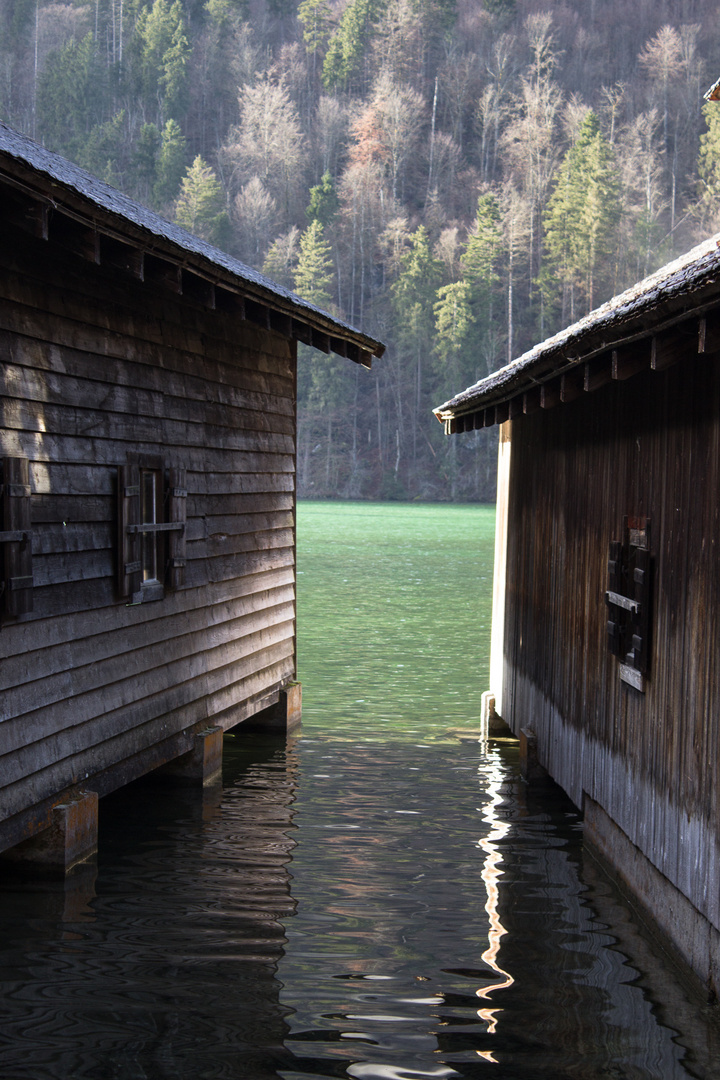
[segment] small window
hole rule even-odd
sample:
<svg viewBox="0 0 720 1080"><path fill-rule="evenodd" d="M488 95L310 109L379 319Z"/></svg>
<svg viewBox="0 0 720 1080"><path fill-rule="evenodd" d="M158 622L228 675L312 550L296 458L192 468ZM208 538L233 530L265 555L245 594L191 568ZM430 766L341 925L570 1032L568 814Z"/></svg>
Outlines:
<svg viewBox="0 0 720 1080"><path fill-rule="evenodd" d="M623 681L640 690L645 690L645 677L649 673L650 661L651 608L652 601L650 541L650 520L645 517L625 517L623 525L623 540L611 542L608 563L608 590L605 595L608 612L607 628L609 649L620 661L620 676Z"/></svg>
<svg viewBox="0 0 720 1080"><path fill-rule="evenodd" d="M122 598L132 604L162 599L166 588L175 589L184 586L186 502L185 470L181 468L166 469L163 460L157 455L128 454L127 464L118 468L118 590Z"/></svg>

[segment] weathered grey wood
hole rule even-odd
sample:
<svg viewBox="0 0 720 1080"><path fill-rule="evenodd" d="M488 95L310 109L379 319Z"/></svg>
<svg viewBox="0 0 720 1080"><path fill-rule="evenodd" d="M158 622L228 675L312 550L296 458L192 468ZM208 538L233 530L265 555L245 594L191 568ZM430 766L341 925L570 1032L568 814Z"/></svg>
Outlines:
<svg viewBox="0 0 720 1080"><path fill-rule="evenodd" d="M70 670L73 693L85 693L102 687L103 681L114 674L115 681L123 676L122 657L127 657L127 673L138 675L152 669L152 664L162 669L168 640L173 636L173 626L164 619L121 629L117 639L125 645L125 653L106 652L93 661L87 648L87 639L80 639L58 647L50 653L46 650L37 649L24 656L4 662L6 669L3 708L4 720L20 718L27 702L27 672L32 669L36 685L42 683L42 700L47 706L66 697ZM266 613L265 626L272 627L291 622L294 616L294 597L291 590L284 594L273 595L264 603L262 597L249 597L246 605L226 605L207 635L214 647L225 646L238 638L251 636L261 629ZM183 643L199 649L208 630L208 617L206 609L202 608L188 614L187 633L182 635ZM3 733L3 750L7 746L5 739L11 739L10 726ZM54 729L56 720L52 719L49 731Z"/></svg>
<svg viewBox="0 0 720 1080"><path fill-rule="evenodd" d="M274 648L283 649L292 637L288 630L292 623L293 611L284 606L264 622L261 611L215 628L206 638L200 628L192 635L184 635L179 643L195 649L198 654L168 664L162 661L167 649L167 641L128 652L124 669L122 656L110 658L95 668L88 664L50 676L41 683L43 698L47 703L42 709L26 714L28 693L24 684L5 692L0 714L3 730L2 748L5 755L20 750L34 740L42 741L93 720L104 707L106 716L113 709L130 706L139 708L163 690L169 674L173 676L174 693L181 696L185 685L189 701L193 696L188 684L205 677L214 688L237 681L233 666L243 661L243 671L252 669L254 657L269 656ZM99 719L92 729L99 732L101 728ZM199 649L204 641L207 647L204 654Z"/></svg>
<svg viewBox="0 0 720 1080"><path fill-rule="evenodd" d="M254 439L233 427L217 428L210 423L206 425L135 415L131 426L126 415L111 413L102 414L87 409L80 413L77 409L6 398L0 399L0 425L5 428L42 433L46 456L56 458L61 438L48 433L65 430L74 438L68 447L78 460L83 450L87 456L88 444L99 453L104 448L98 434L100 424L107 433L104 438L116 443L131 442L142 445L157 445L158 439L166 446L183 445L189 448L215 447L248 455L246 459L239 459L240 470L259 473L294 471L289 436L257 433ZM103 457L108 460L113 447L108 443ZM263 442L272 444L267 453L263 453ZM202 459L196 453L195 459L198 463ZM135 439L132 434L135 428L138 432ZM83 440L84 432L88 441Z"/></svg>
<svg viewBox="0 0 720 1080"><path fill-rule="evenodd" d="M102 796L190 748L193 728L207 719L203 702L196 701L187 708L171 709L160 717L152 717L136 728L120 736L116 742L116 760L101 766L95 749L59 761L31 778L24 778L6 788L8 818L20 813L29 802L28 794L38 803L71 785L75 775L92 772L94 789ZM273 695L266 690L267 685L282 685L291 676L292 662L285 659L258 670L234 686L232 691L214 695L207 703L213 719L227 730L261 707ZM4 834L0 823L0 842ZM4 835L12 834L9 828Z"/></svg>
<svg viewBox="0 0 720 1080"><path fill-rule="evenodd" d="M180 396L181 387L177 385L175 395L166 390L138 388L134 385L108 387L92 379L53 373L7 361L0 370L0 394L11 399L40 402L43 406L77 406L82 402L82 409L161 418L199 424L203 422L199 416L188 415L187 399ZM248 447L260 448L257 438L264 432L274 436L285 435L285 439L274 439L285 452L292 452L294 424L291 417L263 410L257 403L253 408L238 391L234 401L222 402L205 401L202 411L203 421L220 429L242 425Z"/></svg>
<svg viewBox="0 0 720 1080"><path fill-rule="evenodd" d="M0 643L0 850L48 820L53 800L81 780L102 794L189 750L196 732L216 720L226 729L279 700L282 688L295 678L295 466L296 358L292 300L276 311L266 285L246 302L200 263L143 251L136 225L131 238L83 217L76 195L72 215L64 211L59 185L49 219L26 228L27 197L15 200L24 220L14 229L11 209L3 208L4 242L0 247L0 449L4 458L27 458L27 508L32 511L33 609L4 622ZM163 538L164 554L142 589L139 550L150 526ZM337 344L360 360L373 343L336 325ZM163 500L141 518L137 504L144 471L155 479L142 498ZM315 326L316 344L328 348L328 333ZM50 187L40 171L36 182Z"/></svg>
<svg viewBox="0 0 720 1080"><path fill-rule="evenodd" d="M176 364L190 371L197 371L198 355L204 363L212 365L207 348L203 352L202 341L196 340L194 354L185 340L172 354L156 345L154 356L149 355L143 345L120 333L92 329L81 323L58 322L50 316L15 304L5 304L0 299L0 328L20 334L99 356L107 355L116 359L137 362L158 362L161 356L174 356ZM280 364L277 360L258 351L256 366L252 365L253 351L226 346L221 357L214 357L216 367L232 369L235 374L234 382L257 392L281 395L292 381L288 362Z"/></svg>
<svg viewBox="0 0 720 1080"><path fill-rule="evenodd" d="M68 668L69 650L77 641L77 647L98 660L127 651L137 639L139 647L173 637L172 625L181 611L191 631L207 625L209 620L224 620L269 606L291 603L294 596L294 572L292 564L280 569L231 579L225 582L213 583L202 589L186 590L179 596L169 595L163 604L132 610L114 605L103 608L97 624L90 624L84 611L68 611L44 621L44 639L41 647L38 641L37 627L26 623L16 625L12 635L0 635L0 654L3 658L2 671L4 687L27 681L27 671L34 671L40 677ZM117 630L117 635L107 635L109 629Z"/></svg>
<svg viewBox="0 0 720 1080"><path fill-rule="evenodd" d="M202 375L198 374L197 358L174 352L165 358L165 367L157 368L148 362L163 355L160 349L153 346L154 357L147 357L143 364L138 357L135 363L105 355L102 359L102 370L112 388L134 386L140 391L202 402L217 402L231 407L245 409L256 424L266 427L277 423L276 417L283 416L293 423L292 402L282 395L258 391L253 388L256 377L233 364L220 364L208 355L203 358ZM29 368L40 376L44 372L54 372L57 379L62 374L88 382L97 382L98 355L0 329L0 359L18 369ZM281 390L287 381L283 378L278 385Z"/></svg>

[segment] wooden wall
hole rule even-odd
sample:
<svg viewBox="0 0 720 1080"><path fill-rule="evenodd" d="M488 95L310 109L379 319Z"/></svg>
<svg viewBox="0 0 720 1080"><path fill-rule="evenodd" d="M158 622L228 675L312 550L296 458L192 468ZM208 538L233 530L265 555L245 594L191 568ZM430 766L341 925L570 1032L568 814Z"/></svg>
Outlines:
<svg viewBox="0 0 720 1080"><path fill-rule="evenodd" d="M32 495L33 612L4 620L0 633L0 850L18 841L57 793L76 783L103 793L190 748L191 732L212 723L229 727L271 702L295 671L294 573L295 345L289 339L164 289L91 263L43 240L5 233L0 252L0 452L29 458ZM155 602L129 606L117 596L117 477L130 452L162 454L165 464L187 469L187 565L184 586Z"/></svg>
<svg viewBox="0 0 720 1080"><path fill-rule="evenodd" d="M649 370L553 409L513 420L505 602L503 716L514 728L531 727L537 732L540 760L579 806L589 794L670 882L683 892L715 927L720 927L720 739L720 683L717 660L720 629L720 358L696 356L692 337L676 364L661 373ZM607 644L605 595L609 542L621 538L624 514L650 517L654 581L650 670L644 694L622 682Z"/></svg>

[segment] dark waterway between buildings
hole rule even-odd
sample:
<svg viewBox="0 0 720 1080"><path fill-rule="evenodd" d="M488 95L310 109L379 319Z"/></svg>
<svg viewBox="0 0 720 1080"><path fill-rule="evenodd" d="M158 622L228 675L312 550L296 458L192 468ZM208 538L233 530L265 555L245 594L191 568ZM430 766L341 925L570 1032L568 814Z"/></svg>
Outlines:
<svg viewBox="0 0 720 1080"><path fill-rule="evenodd" d="M302 503L299 511L300 673L304 688L303 736L286 744L236 732L226 739L223 786L200 793L143 781L101 802L99 864L55 887L6 880L0 893L0 1080L197 1080L201 1078L411 1080L460 1077L511 1080L720 1077L720 1046L712 1012L689 998L655 945L643 936L614 888L582 849L580 815L555 787L532 790L519 777L515 743L477 740L480 695L487 685L493 515L487 509Z"/></svg>

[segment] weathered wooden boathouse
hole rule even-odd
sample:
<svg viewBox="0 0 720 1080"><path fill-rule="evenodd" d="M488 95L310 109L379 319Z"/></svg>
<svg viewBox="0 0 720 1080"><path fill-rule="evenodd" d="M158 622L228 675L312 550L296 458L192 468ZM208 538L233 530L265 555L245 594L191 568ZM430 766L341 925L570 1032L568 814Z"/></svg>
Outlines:
<svg viewBox="0 0 720 1080"><path fill-rule="evenodd" d="M0 851L70 864L93 848L97 797L171 762L177 774L206 779L218 770L222 731L253 718L287 727L299 718L299 687L295 682L295 562L296 344L298 340L368 367L384 346L154 214L70 163L0 123L0 378L2 494L0 609Z"/></svg>
<svg viewBox="0 0 720 1080"><path fill-rule="evenodd" d="M720 986L720 367L720 238L715 237L435 410L449 434L500 424L499 473L490 684L497 714L522 738L535 742L538 762L584 811L586 835L712 993Z"/></svg>

